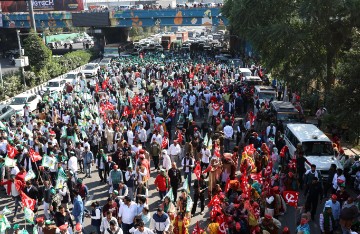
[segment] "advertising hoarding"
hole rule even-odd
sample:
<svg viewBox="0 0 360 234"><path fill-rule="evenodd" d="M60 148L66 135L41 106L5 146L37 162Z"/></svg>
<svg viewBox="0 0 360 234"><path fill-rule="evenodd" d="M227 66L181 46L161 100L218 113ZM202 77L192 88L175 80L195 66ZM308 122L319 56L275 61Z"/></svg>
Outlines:
<svg viewBox="0 0 360 234"><path fill-rule="evenodd" d="M33 7L35 11L80 11L84 10L84 4L83 0L33 0ZM8 1L0 1L1 8L2 12L8 13L17 12L27 12L28 10L28 6L27 1L10 0Z"/></svg>

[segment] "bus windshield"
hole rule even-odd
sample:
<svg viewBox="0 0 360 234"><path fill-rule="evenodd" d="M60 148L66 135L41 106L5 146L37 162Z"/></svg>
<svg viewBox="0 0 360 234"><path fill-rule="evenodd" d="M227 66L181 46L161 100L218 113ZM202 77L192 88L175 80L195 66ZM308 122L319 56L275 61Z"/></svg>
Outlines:
<svg viewBox="0 0 360 234"><path fill-rule="evenodd" d="M334 155L334 153L331 142L318 142L314 141L316 142L302 142L304 153L307 156L329 156Z"/></svg>
<svg viewBox="0 0 360 234"><path fill-rule="evenodd" d="M277 119L282 121L285 122L300 122L299 114L297 113L278 113L277 118Z"/></svg>

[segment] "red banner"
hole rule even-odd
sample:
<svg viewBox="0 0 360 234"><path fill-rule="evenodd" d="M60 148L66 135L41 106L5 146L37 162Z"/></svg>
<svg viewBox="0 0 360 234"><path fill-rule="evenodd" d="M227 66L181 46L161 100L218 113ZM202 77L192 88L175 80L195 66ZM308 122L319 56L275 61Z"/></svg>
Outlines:
<svg viewBox="0 0 360 234"><path fill-rule="evenodd" d="M283 193L283 197L286 203L291 206L296 207L297 207L298 200L299 196L299 192L293 191L284 191Z"/></svg>
<svg viewBox="0 0 360 234"><path fill-rule="evenodd" d="M18 153L17 149L9 144L7 144L7 154L9 158L14 159L15 157Z"/></svg>
<svg viewBox="0 0 360 234"><path fill-rule="evenodd" d="M25 194L25 193L21 191L20 193L23 206L28 208L32 210L34 210L36 202L34 199L32 199Z"/></svg>
<svg viewBox="0 0 360 234"><path fill-rule="evenodd" d="M42 160L42 158L39 153L34 151L34 149L30 148L29 152L29 156L30 156L32 162L36 162Z"/></svg>

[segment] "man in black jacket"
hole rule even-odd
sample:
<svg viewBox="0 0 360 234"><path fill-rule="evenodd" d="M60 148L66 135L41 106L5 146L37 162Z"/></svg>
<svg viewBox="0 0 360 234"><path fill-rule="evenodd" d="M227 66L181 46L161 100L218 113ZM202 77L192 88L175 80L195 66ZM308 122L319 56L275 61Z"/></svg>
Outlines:
<svg viewBox="0 0 360 234"><path fill-rule="evenodd" d="M36 202L34 212L36 213L38 208L38 204L37 204L39 199L39 195L38 190L35 186L31 185L33 184L29 181L26 182L26 186L23 190L23 191L26 195L32 199L34 199Z"/></svg>
<svg viewBox="0 0 360 234"><path fill-rule="evenodd" d="M172 168L168 170L168 175L170 179L170 184L173 192L174 198L174 202L178 201L177 200L177 192L179 184L183 183L182 182L181 176L181 172L177 167L175 162L172 163Z"/></svg>
<svg viewBox="0 0 360 234"><path fill-rule="evenodd" d="M205 179L204 175L200 175L200 179L199 180L195 180L194 185L194 196L192 210L192 215L195 215L198 199L200 198L201 214L202 216L204 212L204 207L205 207L204 203L205 199L205 191L207 187L204 179Z"/></svg>

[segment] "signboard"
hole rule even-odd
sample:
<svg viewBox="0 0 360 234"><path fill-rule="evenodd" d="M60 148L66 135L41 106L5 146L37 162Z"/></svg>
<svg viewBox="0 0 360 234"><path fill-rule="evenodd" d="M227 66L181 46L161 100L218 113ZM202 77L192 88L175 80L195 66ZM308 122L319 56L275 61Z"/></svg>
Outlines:
<svg viewBox="0 0 360 234"><path fill-rule="evenodd" d="M84 10L84 5L83 0L33 0L33 7L35 11L80 11ZM17 12L27 12L28 10L28 5L27 1L10 0L8 1L1 1L0 3L2 11L3 12L10 12L8 13Z"/></svg>

